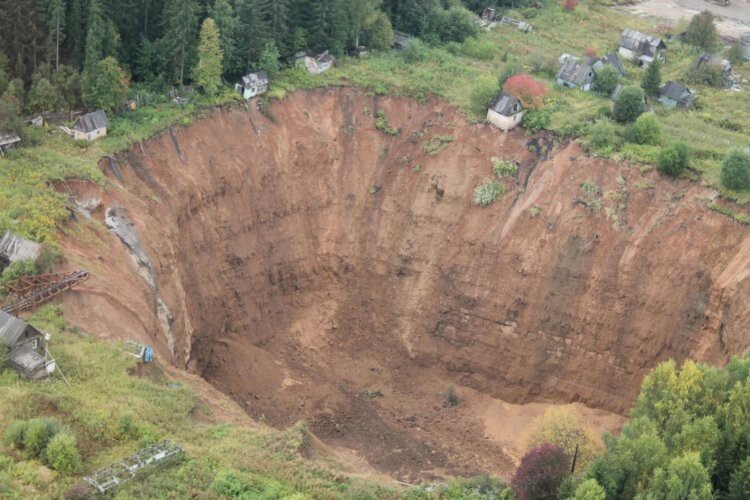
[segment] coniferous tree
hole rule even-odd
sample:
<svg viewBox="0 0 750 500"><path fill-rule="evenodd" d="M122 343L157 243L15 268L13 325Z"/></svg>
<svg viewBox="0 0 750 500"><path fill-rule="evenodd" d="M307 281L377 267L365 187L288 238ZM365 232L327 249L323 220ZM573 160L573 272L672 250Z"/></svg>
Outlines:
<svg viewBox="0 0 750 500"><path fill-rule="evenodd" d="M107 34L100 0L89 0L86 42L84 54L84 70L88 70L94 67L103 58L105 39Z"/></svg>
<svg viewBox="0 0 750 500"><path fill-rule="evenodd" d="M242 58L243 64L243 70L247 70L253 63L258 60L266 44L270 38L266 22L261 11L261 0L237 0L236 8L239 20L239 34L238 38L239 52Z"/></svg>
<svg viewBox="0 0 750 500"><path fill-rule="evenodd" d="M290 12L291 0L261 0L261 10L262 16L273 40L282 55L288 56L292 54L288 50L288 37L290 33Z"/></svg>
<svg viewBox="0 0 750 500"><path fill-rule="evenodd" d="M221 81L223 54L221 47L220 34L215 22L212 18L206 18L202 25L200 33L200 40L198 50L198 63L195 72L195 79L197 84L209 95L215 95L218 91L220 87Z"/></svg>
<svg viewBox="0 0 750 500"><path fill-rule="evenodd" d="M65 9L66 5L64 0L49 0L47 8L47 18L51 44L54 46L54 51L55 71L59 70L60 62L60 46L64 39L65 17Z"/></svg>
<svg viewBox="0 0 750 500"><path fill-rule="evenodd" d="M82 96L84 104L91 110L100 109L111 111L117 108L124 102L128 95L129 81L126 74L113 57L108 57L103 59L90 68L86 70L82 84Z"/></svg>
<svg viewBox="0 0 750 500"><path fill-rule="evenodd" d="M659 93L661 82L660 61L656 58L648 67L642 79L641 86L646 94L650 96L655 96Z"/></svg>
<svg viewBox="0 0 750 500"><path fill-rule="evenodd" d="M240 26L239 19L232 4L227 0L216 0L213 6L210 10L210 16L214 19L220 35L221 47L224 56L223 61L223 73L235 76L240 74L245 68L245 66L240 49Z"/></svg>
<svg viewBox="0 0 750 500"><path fill-rule="evenodd" d="M73 66L80 69L82 67L84 55L84 44L86 31L85 26L84 0L71 0L68 8L66 28L65 31L67 35L65 39L68 53Z"/></svg>
<svg viewBox="0 0 750 500"><path fill-rule="evenodd" d="M184 86L185 69L192 50L195 44L195 37L197 25L198 3L194 0L169 0L164 10L163 17L165 27L164 42L165 47L169 49L173 66L177 74L174 81L179 81L180 86Z"/></svg>

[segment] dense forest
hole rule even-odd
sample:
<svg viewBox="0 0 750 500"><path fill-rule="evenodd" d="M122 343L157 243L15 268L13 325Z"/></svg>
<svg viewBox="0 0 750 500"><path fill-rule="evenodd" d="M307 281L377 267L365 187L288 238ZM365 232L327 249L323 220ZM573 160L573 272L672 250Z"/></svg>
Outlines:
<svg viewBox="0 0 750 500"><path fill-rule="evenodd" d="M108 93L122 98L129 82L137 82L158 90L195 81L202 56L218 58L222 78L231 82L249 70L280 64L299 51L318 53L327 50L337 56L363 44L372 50L387 49L392 43L394 29L418 36L428 43L460 42L477 32L472 12L494 2L447 0L18 0L0 0L0 93L16 98L13 105L25 113L70 109L83 104L89 107L107 107L101 96ZM201 53L200 43L210 47L213 39L216 51ZM3 108L13 107L6 101Z"/></svg>

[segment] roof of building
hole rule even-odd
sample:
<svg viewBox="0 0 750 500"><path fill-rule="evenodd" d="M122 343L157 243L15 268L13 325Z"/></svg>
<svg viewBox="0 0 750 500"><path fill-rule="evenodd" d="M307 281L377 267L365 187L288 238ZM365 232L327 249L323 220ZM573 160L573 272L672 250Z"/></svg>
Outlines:
<svg viewBox="0 0 750 500"><path fill-rule="evenodd" d="M616 101L617 99L620 95L624 87L625 86L621 83L617 83L610 97L611 100Z"/></svg>
<svg viewBox="0 0 750 500"><path fill-rule="evenodd" d="M503 116L511 116L523 110L522 105L519 99L503 91L502 90L489 108Z"/></svg>
<svg viewBox="0 0 750 500"><path fill-rule="evenodd" d="M706 64L719 67L724 71L727 72L732 70L732 65L730 61L721 57L716 55L708 54L705 53L698 57L695 64L698 68Z"/></svg>
<svg viewBox="0 0 750 500"><path fill-rule="evenodd" d="M327 51L325 51L317 56L316 59L318 63L326 63L333 62L336 58Z"/></svg>
<svg viewBox="0 0 750 500"><path fill-rule="evenodd" d="M27 329L30 329L37 334L42 335L39 331L22 320L16 317L11 315L4 311L0 310L0 337L6 345L12 348Z"/></svg>
<svg viewBox="0 0 750 500"><path fill-rule="evenodd" d="M592 68L582 60L570 59L563 63L560 70L557 75L557 78L562 80L567 83L573 84L577 86L581 86L591 81L593 74Z"/></svg>
<svg viewBox="0 0 750 500"><path fill-rule="evenodd" d="M627 28L622 31L620 42L620 46L626 49L642 54L655 54L659 48L666 48L666 44L659 38L651 35L647 35L636 30Z"/></svg>
<svg viewBox="0 0 750 500"><path fill-rule="evenodd" d="M402 48L407 46L411 41L412 37L406 34L401 32L395 31L394 34L394 45Z"/></svg>
<svg viewBox="0 0 750 500"><path fill-rule="evenodd" d="M12 145L21 141L21 138L17 134L13 133L0 133L0 146Z"/></svg>
<svg viewBox="0 0 750 500"><path fill-rule="evenodd" d="M261 71L254 73L250 73L242 77L242 85L247 88L247 87L251 87L268 84L269 80L268 76L265 72Z"/></svg>
<svg viewBox="0 0 750 500"><path fill-rule="evenodd" d="M45 360L43 356L37 352L27 347L23 347L13 350L9 357L10 361L29 372L34 372L45 364Z"/></svg>
<svg viewBox="0 0 750 500"><path fill-rule="evenodd" d="M36 260L39 256L42 249L42 245L16 235L10 231L6 231L0 239L0 256L4 257L11 262L22 260Z"/></svg>
<svg viewBox="0 0 750 500"><path fill-rule="evenodd" d="M90 132L102 128L106 128L108 125L108 121L105 113L102 109L86 114L78 118L75 124L75 129L79 131Z"/></svg>
<svg viewBox="0 0 750 500"><path fill-rule="evenodd" d="M667 81L660 89L660 94L663 96L675 101L679 101L688 96L694 95L690 89L683 85L679 83L672 81Z"/></svg>
<svg viewBox="0 0 750 500"><path fill-rule="evenodd" d="M625 72L625 68L616 50L600 58L599 61L604 65L608 65L614 67L618 72L622 76Z"/></svg>

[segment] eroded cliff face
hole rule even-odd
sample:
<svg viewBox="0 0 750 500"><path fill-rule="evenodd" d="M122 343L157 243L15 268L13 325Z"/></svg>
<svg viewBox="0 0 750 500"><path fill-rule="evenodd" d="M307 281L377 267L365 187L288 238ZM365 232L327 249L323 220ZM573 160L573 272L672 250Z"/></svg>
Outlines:
<svg viewBox="0 0 750 500"><path fill-rule="evenodd" d="M166 305L173 360L197 372L245 406L250 414L284 426L300 419L331 445L352 450L374 467L404 478L510 469L508 447L487 438L475 402L486 396L513 403L573 402L622 414L632 403L645 373L664 358L696 358L718 364L747 347L750 241L748 229L704 208L712 192L693 183L668 181L633 166L585 157L576 145L558 146L548 158L519 131L506 135L486 125L471 125L447 104L368 96L351 88L298 93L271 105L273 121L254 110L218 110L187 128L165 134L123 155L122 175L102 197L102 208L122 206L130 217L154 268L159 298ZM128 307L108 301L122 323L135 314L142 328L167 343L163 310L159 321L152 291L128 276L122 290L139 290ZM519 162L519 178L504 180L508 193L491 207L481 209L472 203L473 188L492 175L492 156ZM98 258L101 271L131 266L118 250ZM442 395L452 383L467 404L444 408ZM380 111L401 134L391 137L375 129L375 116ZM116 281L103 277L100 293ZM94 260L95 250L80 257Z"/></svg>

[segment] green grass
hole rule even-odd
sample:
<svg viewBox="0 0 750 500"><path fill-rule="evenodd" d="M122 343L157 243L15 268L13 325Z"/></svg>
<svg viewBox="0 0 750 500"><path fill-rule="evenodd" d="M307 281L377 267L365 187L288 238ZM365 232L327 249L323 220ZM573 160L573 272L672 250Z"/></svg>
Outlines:
<svg viewBox="0 0 750 500"><path fill-rule="evenodd" d="M32 318L32 323L52 334L50 348L71 384L69 389L59 377L46 382L30 382L22 380L10 369L0 373L0 432L13 420L44 416L57 418L76 436L83 461L83 470L79 475L63 476L43 468L38 461L25 459L20 451L0 447L0 498L59 498L85 474L128 456L144 445L163 439L171 439L182 445L187 457L177 465L160 470L125 486L118 493L116 498L188 498L194 495L207 495L222 488L215 483L217 475L234 475L252 498L387 498L396 496L396 492L364 481L347 479L336 471L304 460L299 452L308 440L303 422L281 433L260 424L244 426L222 423L213 416L208 406L185 384L172 380L155 364L135 376L137 360L88 336L81 336L68 330L58 308L47 305Z"/></svg>

